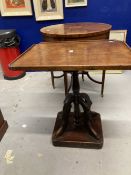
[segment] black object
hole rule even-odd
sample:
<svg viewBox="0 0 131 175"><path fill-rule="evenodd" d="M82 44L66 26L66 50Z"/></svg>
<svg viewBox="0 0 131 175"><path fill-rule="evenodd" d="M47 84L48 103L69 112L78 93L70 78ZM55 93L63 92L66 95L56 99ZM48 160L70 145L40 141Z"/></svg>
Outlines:
<svg viewBox="0 0 131 175"><path fill-rule="evenodd" d="M19 46L20 42L20 37L16 34L16 30L14 29L10 29L12 30L0 30L0 48L13 47L14 46L15 47Z"/></svg>

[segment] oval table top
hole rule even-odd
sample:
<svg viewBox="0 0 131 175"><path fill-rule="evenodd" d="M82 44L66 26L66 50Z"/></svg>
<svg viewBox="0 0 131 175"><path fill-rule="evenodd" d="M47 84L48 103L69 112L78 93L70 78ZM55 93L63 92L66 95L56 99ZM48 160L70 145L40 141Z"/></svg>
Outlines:
<svg viewBox="0 0 131 175"><path fill-rule="evenodd" d="M41 28L40 31L44 36L49 37L55 37L55 38L59 37L59 38L63 37L78 38L78 37L80 38L84 37L93 36L100 34L103 34L109 32L112 27L111 25L103 23L84 22L80 23L69 23L53 25Z"/></svg>

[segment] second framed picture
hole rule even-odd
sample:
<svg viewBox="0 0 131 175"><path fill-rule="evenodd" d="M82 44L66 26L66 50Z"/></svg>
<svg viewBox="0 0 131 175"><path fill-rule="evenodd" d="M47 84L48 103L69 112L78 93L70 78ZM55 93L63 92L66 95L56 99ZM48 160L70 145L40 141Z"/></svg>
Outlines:
<svg viewBox="0 0 131 175"><path fill-rule="evenodd" d="M65 0L65 6L68 7L74 7L83 6L87 6L87 0Z"/></svg>
<svg viewBox="0 0 131 175"><path fill-rule="evenodd" d="M33 0L35 13L36 19L38 21L50 20L63 19L63 1L61 0L36 0L38 1L34 0Z"/></svg>

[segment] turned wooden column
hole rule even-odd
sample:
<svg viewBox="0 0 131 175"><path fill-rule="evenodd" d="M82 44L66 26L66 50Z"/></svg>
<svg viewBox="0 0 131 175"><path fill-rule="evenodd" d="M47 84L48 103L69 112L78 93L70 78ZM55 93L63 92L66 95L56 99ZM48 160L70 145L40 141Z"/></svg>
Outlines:
<svg viewBox="0 0 131 175"><path fill-rule="evenodd" d="M0 142L3 137L8 127L7 121L5 121L1 111L0 109Z"/></svg>

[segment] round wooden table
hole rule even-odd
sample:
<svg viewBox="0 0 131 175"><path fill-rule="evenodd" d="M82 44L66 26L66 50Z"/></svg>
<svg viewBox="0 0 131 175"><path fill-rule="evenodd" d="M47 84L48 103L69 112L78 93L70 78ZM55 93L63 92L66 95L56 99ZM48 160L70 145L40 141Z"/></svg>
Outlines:
<svg viewBox="0 0 131 175"><path fill-rule="evenodd" d="M87 22L85 23L70 23L54 25L48 26L41 29L40 30L41 33L43 34L45 42L46 41L51 41L70 40L78 40L101 39L108 39L109 37L109 33L112 26L108 24L102 23L91 23Z"/></svg>
<svg viewBox="0 0 131 175"><path fill-rule="evenodd" d="M81 41L94 40L105 39L109 39L109 34L112 26L108 24L102 23L83 22L81 23L70 23L53 25L42 28L40 30L44 38L44 41L50 42L63 41L68 41L77 40ZM105 70L103 70L102 75L102 81L97 81L92 78L87 71L85 72L83 70L82 74L83 78L85 73L86 74L90 80L91 80L94 82L102 85L101 90L101 96L103 96L104 89L105 75ZM64 79L65 89L65 93L66 95L69 89L68 86L67 74L68 73L64 72ZM54 74L55 73L51 72L52 84L55 89L54 80L54 78L59 78L63 76L54 76Z"/></svg>

